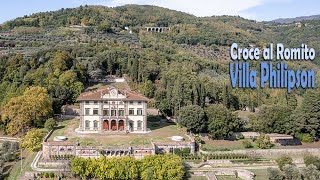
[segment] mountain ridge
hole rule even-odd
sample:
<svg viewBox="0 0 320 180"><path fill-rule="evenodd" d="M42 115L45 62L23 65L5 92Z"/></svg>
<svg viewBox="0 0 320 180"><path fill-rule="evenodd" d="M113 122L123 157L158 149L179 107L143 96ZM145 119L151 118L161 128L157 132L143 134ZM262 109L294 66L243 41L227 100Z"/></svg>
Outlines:
<svg viewBox="0 0 320 180"><path fill-rule="evenodd" d="M304 16L300 16L292 18L279 18L271 21L271 22L282 23L291 23L301 21L316 20L320 20L320 14L316 15Z"/></svg>

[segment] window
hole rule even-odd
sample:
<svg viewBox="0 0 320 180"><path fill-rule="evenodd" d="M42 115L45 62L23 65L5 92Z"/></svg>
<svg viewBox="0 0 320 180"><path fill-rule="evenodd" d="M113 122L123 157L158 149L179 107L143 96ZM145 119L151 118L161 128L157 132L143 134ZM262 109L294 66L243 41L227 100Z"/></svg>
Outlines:
<svg viewBox="0 0 320 180"><path fill-rule="evenodd" d="M123 104L125 102L121 101L120 100L119 104Z"/></svg>
<svg viewBox="0 0 320 180"><path fill-rule="evenodd" d="M85 108L85 115L90 115L90 108Z"/></svg>
<svg viewBox="0 0 320 180"><path fill-rule="evenodd" d="M97 129L98 127L98 121L94 121L94 128Z"/></svg>
<svg viewBox="0 0 320 180"><path fill-rule="evenodd" d="M138 101L138 105L141 105L143 103L140 101Z"/></svg>
<svg viewBox="0 0 320 180"><path fill-rule="evenodd" d="M137 115L142 115L142 109L140 107L137 111Z"/></svg>
<svg viewBox="0 0 320 180"><path fill-rule="evenodd" d="M142 128L142 124L141 121L138 121L137 124L138 129L141 129Z"/></svg>
<svg viewBox="0 0 320 180"><path fill-rule="evenodd" d="M93 109L93 115L98 115L99 111L98 109Z"/></svg>
<svg viewBox="0 0 320 180"><path fill-rule="evenodd" d="M131 132L134 128L134 124L133 121L129 121L129 126Z"/></svg>
<svg viewBox="0 0 320 180"><path fill-rule="evenodd" d="M92 102L96 105L98 104L98 101L96 101Z"/></svg>
<svg viewBox="0 0 320 180"><path fill-rule="evenodd" d="M129 101L129 104L132 105L133 105L133 101Z"/></svg>
<svg viewBox="0 0 320 180"><path fill-rule="evenodd" d="M90 101L85 101L85 104L88 105L90 104Z"/></svg>
<svg viewBox="0 0 320 180"><path fill-rule="evenodd" d="M109 102L108 101L104 101L104 104L108 104Z"/></svg>
<svg viewBox="0 0 320 180"><path fill-rule="evenodd" d="M85 127L86 129L90 127L90 121L86 120L85 123Z"/></svg>
<svg viewBox="0 0 320 180"><path fill-rule="evenodd" d="M109 116L109 109L104 109L103 112L103 116Z"/></svg>
<svg viewBox="0 0 320 180"><path fill-rule="evenodd" d="M116 110L111 110L111 116L116 116Z"/></svg>
<svg viewBox="0 0 320 180"><path fill-rule="evenodd" d="M124 116L124 110L122 109L121 108L118 112L119 117L120 116Z"/></svg>
<svg viewBox="0 0 320 180"><path fill-rule="evenodd" d="M129 110L129 115L134 115L134 110L135 109L131 108Z"/></svg>

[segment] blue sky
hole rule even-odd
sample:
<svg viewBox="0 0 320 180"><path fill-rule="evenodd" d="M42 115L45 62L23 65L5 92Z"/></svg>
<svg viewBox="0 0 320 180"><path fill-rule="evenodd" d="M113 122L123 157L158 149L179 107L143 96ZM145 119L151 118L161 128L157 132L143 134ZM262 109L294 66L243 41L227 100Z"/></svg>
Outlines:
<svg viewBox="0 0 320 180"><path fill-rule="evenodd" d="M118 6L128 4L144 4L155 5L181 11L200 16L225 15L239 15L243 17L260 21L265 20L271 20L279 18L311 15L320 14L320 1L314 0L239 0L224 0L222 1L214 0L143 0L11 0L1 4L0 9L0 23L18 17L25 15L29 15L33 13L47 11L56 10L63 8L77 7L84 4L93 5Z"/></svg>

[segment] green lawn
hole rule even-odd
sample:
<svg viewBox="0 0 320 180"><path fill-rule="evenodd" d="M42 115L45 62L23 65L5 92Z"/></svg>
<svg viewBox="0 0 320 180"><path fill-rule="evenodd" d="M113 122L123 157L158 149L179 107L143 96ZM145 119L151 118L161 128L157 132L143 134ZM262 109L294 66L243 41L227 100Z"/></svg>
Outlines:
<svg viewBox="0 0 320 180"><path fill-rule="evenodd" d="M148 127L151 131L150 133L142 134L135 134L131 133L127 134L118 134L120 133L112 134L105 133L91 134L78 134L74 131L79 125L79 120L77 119L66 120L62 122L60 122L56 130L52 134L49 139L51 142L55 136L66 136L68 139L68 141L81 143L79 145L92 146L144 146L151 145L151 142L156 142L173 141L169 138L172 136L183 136L187 142L189 141L188 137L180 129L176 124L168 122L165 120L161 120L161 118L157 118L151 117L149 122L147 123Z"/></svg>
<svg viewBox="0 0 320 180"><path fill-rule="evenodd" d="M236 178L235 176L227 175L217 175L216 178L217 176L217 180L241 180L241 178Z"/></svg>
<svg viewBox="0 0 320 180"><path fill-rule="evenodd" d="M248 170L254 173L255 175L255 180L267 180L269 178L267 174L267 170L265 169L257 169L253 170Z"/></svg>

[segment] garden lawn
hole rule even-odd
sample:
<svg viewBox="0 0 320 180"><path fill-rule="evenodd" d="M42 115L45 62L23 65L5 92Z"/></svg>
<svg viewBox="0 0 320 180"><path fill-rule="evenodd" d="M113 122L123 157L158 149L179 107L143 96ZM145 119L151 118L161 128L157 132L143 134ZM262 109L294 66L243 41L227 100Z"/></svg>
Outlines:
<svg viewBox="0 0 320 180"><path fill-rule="evenodd" d="M189 139L185 134L176 124L168 122L165 120L160 118L156 118L159 120L151 119L148 123L148 128L151 129L151 133L140 134L128 133L130 134L109 133L87 134L79 134L74 131L79 125L79 119L75 119L67 120L60 122L58 127L52 134L49 139L51 142L55 136L65 136L69 139L67 140L73 142L78 142L82 145L89 146L147 146L151 145L151 142L156 142L173 141L169 138L172 136L183 136L187 142Z"/></svg>

